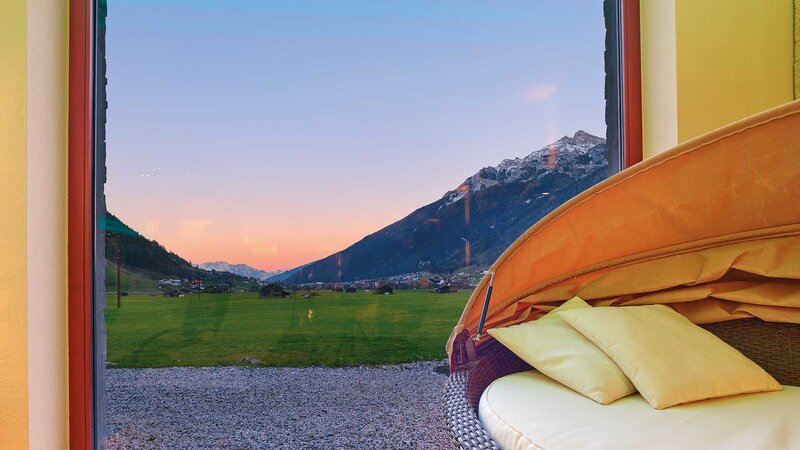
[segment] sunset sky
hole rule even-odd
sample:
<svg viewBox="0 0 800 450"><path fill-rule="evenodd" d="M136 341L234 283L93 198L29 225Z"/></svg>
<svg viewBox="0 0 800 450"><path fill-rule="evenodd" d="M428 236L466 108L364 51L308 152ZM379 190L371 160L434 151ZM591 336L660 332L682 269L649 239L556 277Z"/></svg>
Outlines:
<svg viewBox="0 0 800 450"><path fill-rule="evenodd" d="M336 0L302 1L110 0L107 36L108 86L108 181L106 187L109 210L142 234L195 263L217 260L246 264L266 270L294 267L336 252L438 198L484 166L526 154L580 128L600 136L605 134L603 88L603 30L602 1Z"/></svg>

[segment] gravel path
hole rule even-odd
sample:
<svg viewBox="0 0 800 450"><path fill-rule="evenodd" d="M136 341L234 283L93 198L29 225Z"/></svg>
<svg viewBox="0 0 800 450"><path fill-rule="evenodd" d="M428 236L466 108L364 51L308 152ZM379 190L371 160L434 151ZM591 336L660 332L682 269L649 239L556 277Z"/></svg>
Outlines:
<svg viewBox="0 0 800 450"><path fill-rule="evenodd" d="M446 376L434 369L443 366L444 361L372 367L326 368L232 368L107 369L109 449L359 449L448 449L449 443L442 415L441 396Z"/></svg>

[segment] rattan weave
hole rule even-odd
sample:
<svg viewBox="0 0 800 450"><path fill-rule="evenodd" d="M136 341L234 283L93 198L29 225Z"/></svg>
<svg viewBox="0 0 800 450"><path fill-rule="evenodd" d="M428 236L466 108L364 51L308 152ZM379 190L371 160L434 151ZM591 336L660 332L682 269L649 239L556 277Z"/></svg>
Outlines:
<svg viewBox="0 0 800 450"><path fill-rule="evenodd" d="M458 369L451 374L445 388L443 402L445 418L455 449L499 449L478 420L477 409L480 397L487 386L496 379L509 374L532 368L507 349L494 340L480 347L477 360L466 367ZM757 363L784 385L800 386L800 325L794 324L765 322L758 319L742 319L702 326L707 329Z"/></svg>

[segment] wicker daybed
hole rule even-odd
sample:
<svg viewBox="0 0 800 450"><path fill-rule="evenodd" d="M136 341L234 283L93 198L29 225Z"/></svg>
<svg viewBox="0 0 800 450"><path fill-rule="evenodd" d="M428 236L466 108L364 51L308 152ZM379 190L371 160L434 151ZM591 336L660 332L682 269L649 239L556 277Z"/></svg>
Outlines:
<svg viewBox="0 0 800 450"><path fill-rule="evenodd" d="M530 366L496 341L488 345L482 348L477 360L471 366L461 368L451 374L446 384L443 402L446 421L454 447L458 449L499 449L484 429L478 418L478 402L484 390L492 381L509 374L532 369ZM800 386L800 324L772 323L753 318L704 325L704 327L737 349L757 363L784 385Z"/></svg>
<svg viewBox="0 0 800 450"><path fill-rule="evenodd" d="M742 352L784 385L800 386L800 210L795 203L800 193L800 101L795 101L701 136L613 176L562 205L527 231L496 261L471 296L447 346L451 371L443 396L445 419L456 449L492 449L499 448L478 419L478 406L482 393L495 379L532 368L485 333L487 329L535 320L576 294L595 306L666 304Z"/></svg>

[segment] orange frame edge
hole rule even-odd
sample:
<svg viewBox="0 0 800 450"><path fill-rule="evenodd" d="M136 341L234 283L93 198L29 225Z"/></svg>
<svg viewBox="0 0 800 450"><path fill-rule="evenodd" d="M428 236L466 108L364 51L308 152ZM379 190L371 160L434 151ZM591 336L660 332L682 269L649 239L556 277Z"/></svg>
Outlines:
<svg viewBox="0 0 800 450"><path fill-rule="evenodd" d="M642 139L642 99L640 21L640 0L620 0L622 37L622 125L623 169L631 166L643 160Z"/></svg>
<svg viewBox="0 0 800 450"><path fill-rule="evenodd" d="M69 391L68 410L69 449L92 449L92 360L93 356L92 333L92 248L93 223L92 216L92 152L91 61L92 37L91 0L70 0L69 5L68 171L68 224L67 228L68 256L68 387Z"/></svg>

